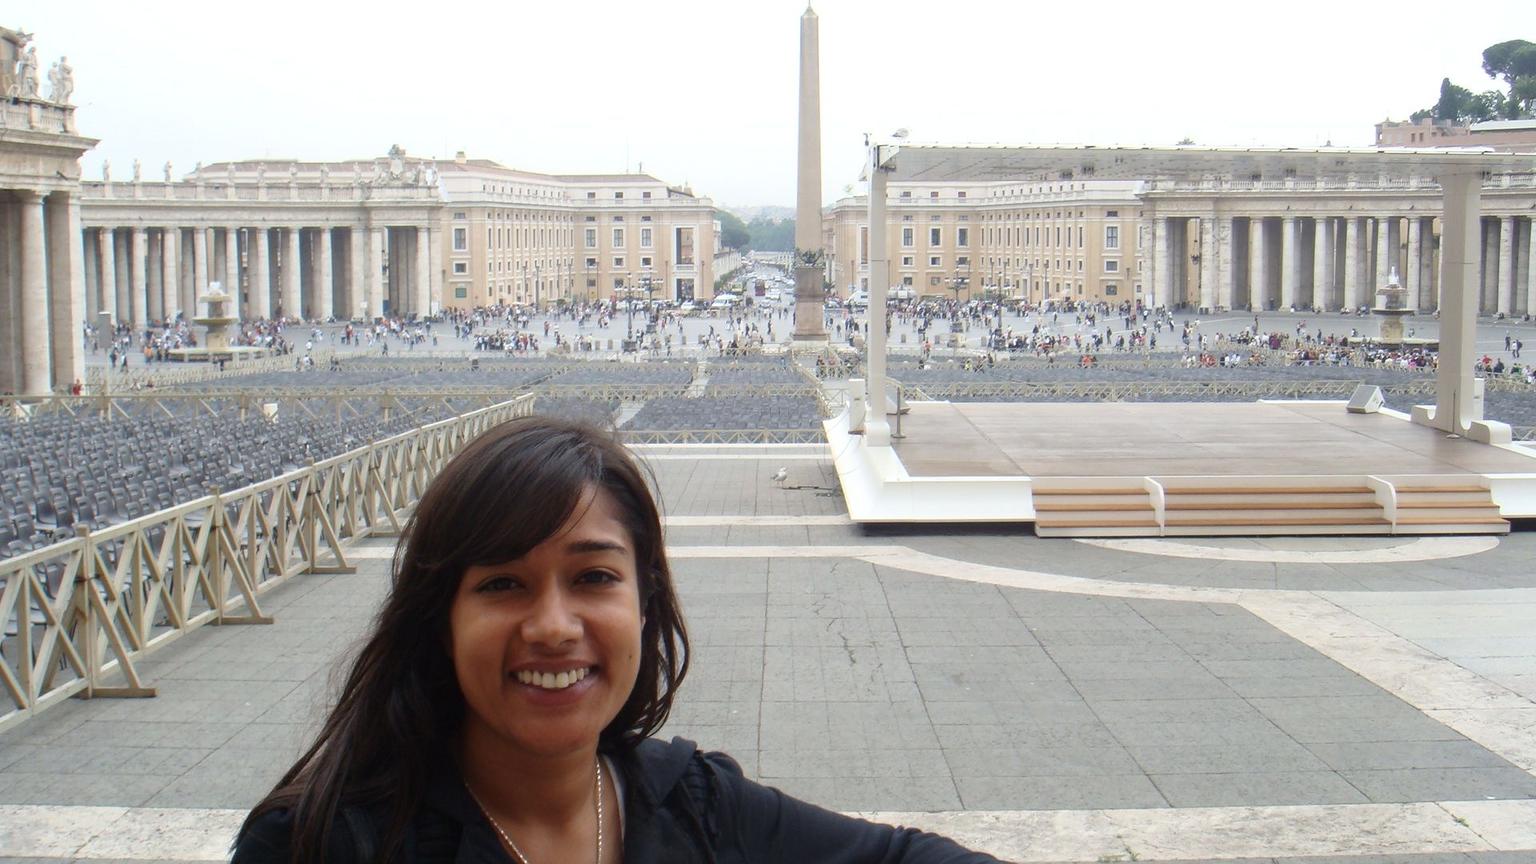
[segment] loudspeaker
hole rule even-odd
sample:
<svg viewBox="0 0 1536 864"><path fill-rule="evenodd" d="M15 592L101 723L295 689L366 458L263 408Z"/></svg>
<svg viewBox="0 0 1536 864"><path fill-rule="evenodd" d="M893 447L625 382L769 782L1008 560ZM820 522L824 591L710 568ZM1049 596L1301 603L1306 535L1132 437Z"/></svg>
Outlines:
<svg viewBox="0 0 1536 864"><path fill-rule="evenodd" d="M1347 411L1351 413L1364 414L1377 413L1384 403L1381 389L1376 386L1361 384L1356 387L1351 396L1347 405Z"/></svg>

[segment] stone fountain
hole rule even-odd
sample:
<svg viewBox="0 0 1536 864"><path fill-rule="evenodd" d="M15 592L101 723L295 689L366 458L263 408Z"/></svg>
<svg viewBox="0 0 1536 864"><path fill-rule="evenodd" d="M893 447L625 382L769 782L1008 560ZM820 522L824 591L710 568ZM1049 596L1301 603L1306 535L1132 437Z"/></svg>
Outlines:
<svg viewBox="0 0 1536 864"><path fill-rule="evenodd" d="M1407 291L1403 288L1397 269L1392 267L1386 284L1376 291L1377 302L1371 310L1371 314L1380 318L1379 336L1374 342L1381 347L1399 349L1427 348L1432 350L1438 348L1437 340L1419 339L1404 335L1404 319L1417 311L1408 304Z"/></svg>
<svg viewBox="0 0 1536 864"><path fill-rule="evenodd" d="M170 352L173 360L184 362L204 362L239 361L264 356L270 353L268 349L249 346L231 345L231 325L238 324L239 318L229 313L229 306L234 300L224 292L221 282L211 282L206 293L199 299L206 307L206 314L192 319L194 324L204 326L205 330L201 345L175 349Z"/></svg>

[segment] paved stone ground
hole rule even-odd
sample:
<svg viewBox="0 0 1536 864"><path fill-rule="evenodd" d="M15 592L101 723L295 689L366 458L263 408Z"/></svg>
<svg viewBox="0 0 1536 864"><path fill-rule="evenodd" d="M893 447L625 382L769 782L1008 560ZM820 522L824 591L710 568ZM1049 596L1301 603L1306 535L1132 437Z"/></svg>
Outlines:
<svg viewBox="0 0 1536 864"><path fill-rule="evenodd" d="M934 827L1010 859L1035 862L1132 860L1314 864L1511 864L1536 860L1536 572L1530 565L1536 535L1422 541L1380 538L1138 541L1144 545L1048 540L1006 529L862 530L846 522L831 463L818 447L645 447L670 520L670 546L695 648L695 662L666 733L732 753L752 776L827 807ZM361 636L386 584L387 541L357 547L358 574L301 577L263 597L275 626L205 628L160 651L143 665L158 699L67 703L0 735L0 860L217 860L240 816L294 759L328 705L341 659ZM112 826L159 825L130 844ZM767 479L779 466L790 470L783 488Z"/></svg>

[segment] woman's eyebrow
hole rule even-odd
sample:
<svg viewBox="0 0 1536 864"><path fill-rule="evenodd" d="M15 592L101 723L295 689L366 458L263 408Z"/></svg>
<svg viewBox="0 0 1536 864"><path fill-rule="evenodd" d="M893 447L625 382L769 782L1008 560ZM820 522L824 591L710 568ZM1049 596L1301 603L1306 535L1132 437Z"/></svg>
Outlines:
<svg viewBox="0 0 1536 864"><path fill-rule="evenodd" d="M565 546L566 553L577 554L611 552L622 553L628 553L628 548L623 544L615 541L596 539L581 539L572 541Z"/></svg>

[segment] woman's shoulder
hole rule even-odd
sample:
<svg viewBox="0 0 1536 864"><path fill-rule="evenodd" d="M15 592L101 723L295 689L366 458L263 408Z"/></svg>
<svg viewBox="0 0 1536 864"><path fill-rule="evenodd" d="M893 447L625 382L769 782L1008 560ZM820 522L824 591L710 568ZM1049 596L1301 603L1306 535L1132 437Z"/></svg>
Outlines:
<svg viewBox="0 0 1536 864"><path fill-rule="evenodd" d="M293 860L293 842L294 814L287 807L274 807L253 815L242 825L234 844L232 864L265 864L269 862L286 864ZM372 860L371 845L376 832L368 814L360 808L349 806L339 809L328 833L324 861L345 864Z"/></svg>

